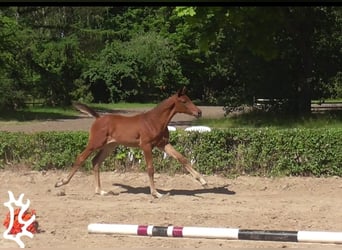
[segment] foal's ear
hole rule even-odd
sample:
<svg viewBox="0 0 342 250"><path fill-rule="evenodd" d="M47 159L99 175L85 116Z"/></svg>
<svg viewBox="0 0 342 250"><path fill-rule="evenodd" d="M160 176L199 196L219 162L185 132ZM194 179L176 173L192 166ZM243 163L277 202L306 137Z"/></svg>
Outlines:
<svg viewBox="0 0 342 250"><path fill-rule="evenodd" d="M184 86L183 88L179 89L177 93L179 98L181 96L184 95L185 95L186 91L186 87Z"/></svg>

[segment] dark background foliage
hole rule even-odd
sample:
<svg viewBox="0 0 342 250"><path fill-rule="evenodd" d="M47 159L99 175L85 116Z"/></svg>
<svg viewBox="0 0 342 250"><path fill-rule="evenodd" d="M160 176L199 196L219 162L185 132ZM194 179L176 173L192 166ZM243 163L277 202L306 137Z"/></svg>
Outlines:
<svg viewBox="0 0 342 250"><path fill-rule="evenodd" d="M191 92L192 98L202 103L217 105L236 106L253 102L253 98L276 98L288 100L291 104L286 107L292 114L305 113L310 110L311 99L330 98L342 98L341 94L342 8L333 6L287 7L179 7L169 6L147 7L120 6L116 7L28 6L9 6L0 8L0 109L17 109L34 100L53 106L69 105L73 99L88 102L158 102L183 85L187 85Z"/></svg>

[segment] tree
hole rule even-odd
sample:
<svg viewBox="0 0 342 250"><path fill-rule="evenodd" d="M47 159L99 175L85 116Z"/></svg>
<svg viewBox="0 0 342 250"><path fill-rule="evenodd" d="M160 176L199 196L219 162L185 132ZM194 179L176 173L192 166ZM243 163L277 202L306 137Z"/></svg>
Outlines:
<svg viewBox="0 0 342 250"><path fill-rule="evenodd" d="M84 73L84 77L89 81L94 91L100 87L107 93L107 99L101 99L101 95L97 96L94 100L108 102L124 100L129 101L138 101L142 102L146 101L159 100L168 95L169 90L175 91L180 86L187 84L187 80L182 75L181 69L174 56L173 49L173 45L166 39L154 32L149 32L141 34L136 34L130 41L124 42L115 41L108 44L98 57L93 62L88 70Z"/></svg>
<svg viewBox="0 0 342 250"><path fill-rule="evenodd" d="M219 37L223 35L225 39L221 40L221 46L226 38L233 45L228 45L227 53L234 61L234 68L241 83L245 84L246 88L250 93L246 93L246 97L251 94L256 95L263 93L269 95L268 97L277 97L290 99L293 103L291 111L298 114L310 112L311 99L314 95L314 89L318 94L321 80L330 78L337 74L338 70L341 66L341 34L340 30L341 24L340 14L342 10L331 7L234 7L230 8L220 7L182 7L177 9L179 16L185 16L189 24L202 27L203 32L199 41L200 48L210 52L210 45L217 43ZM330 43L325 42L328 48L323 49L320 43L325 41L328 37L333 39ZM325 64L320 63L320 59L333 55L333 60L324 60ZM231 41L230 37L234 37L235 41ZM264 71L269 68L269 72Z"/></svg>
<svg viewBox="0 0 342 250"><path fill-rule="evenodd" d="M136 7L128 6L106 7L73 7L67 6L29 7L0 7L0 63L1 67L0 102L2 107L17 107L23 105L27 97L39 98L52 105L67 105L74 99L89 101L158 101L168 95L182 85L187 85L194 98L212 104L231 104L238 105L252 102L253 97L266 97L292 100L293 105L288 107L288 111L295 113L304 113L310 111L310 99L337 96L341 91L342 9L337 7L193 7L174 7L170 6L156 7Z"/></svg>
<svg viewBox="0 0 342 250"><path fill-rule="evenodd" d="M22 50L25 46L25 37L26 35L22 28L15 18L9 17L5 15L2 15L3 13L10 14L14 12L14 10L10 8L0 9L0 110L7 109L19 108L23 106L25 101L25 98L30 89L30 85L34 80L35 74L28 69L23 58Z"/></svg>
<svg viewBox="0 0 342 250"><path fill-rule="evenodd" d="M15 15L25 30L31 30L31 35L27 46L23 49L25 57L29 67L39 75L39 79L33 86L36 92L36 97L44 99L46 104L53 105L69 105L74 98L80 98L80 95L87 96L88 89L80 77L87 60L96 54L103 46L101 43L105 33L104 29L96 33L96 29L102 28L107 8L85 7L83 8L65 7L17 7Z"/></svg>
<svg viewBox="0 0 342 250"><path fill-rule="evenodd" d="M81 53L79 49L79 44L77 38L70 36L59 39L57 42L53 41L39 44L31 48L32 55L30 59L31 66L38 72L40 73L40 81L37 87L40 93L41 92L49 105L70 105L72 97L71 94L75 87L75 81L80 77L82 65Z"/></svg>

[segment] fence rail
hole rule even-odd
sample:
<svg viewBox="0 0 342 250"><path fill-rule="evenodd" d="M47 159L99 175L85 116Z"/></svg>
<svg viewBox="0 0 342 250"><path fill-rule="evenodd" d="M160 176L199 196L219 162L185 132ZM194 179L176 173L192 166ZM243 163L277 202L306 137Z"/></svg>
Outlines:
<svg viewBox="0 0 342 250"><path fill-rule="evenodd" d="M342 111L342 102L330 102L328 103L323 103L319 104L315 103L311 103L311 112L316 113L320 113L328 111Z"/></svg>
<svg viewBox="0 0 342 250"><path fill-rule="evenodd" d="M329 111L342 111L342 102L339 101L333 102L330 101L326 103L324 101L316 102L312 101L311 104L311 112L316 113L323 113ZM253 106L258 109L267 110L271 108L278 107L289 101L286 99L266 98L260 98L256 99L255 97Z"/></svg>

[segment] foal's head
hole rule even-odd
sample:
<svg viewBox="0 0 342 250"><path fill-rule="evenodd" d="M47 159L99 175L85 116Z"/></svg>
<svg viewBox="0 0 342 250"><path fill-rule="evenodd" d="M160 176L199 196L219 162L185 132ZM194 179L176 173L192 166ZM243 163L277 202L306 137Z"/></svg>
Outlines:
<svg viewBox="0 0 342 250"><path fill-rule="evenodd" d="M201 117L202 113L202 111L197 107L194 104L190 99L185 93L186 92L186 88L184 86L183 88L179 90L175 96L176 101L175 102L175 106L176 112L181 113L192 115L198 118Z"/></svg>

